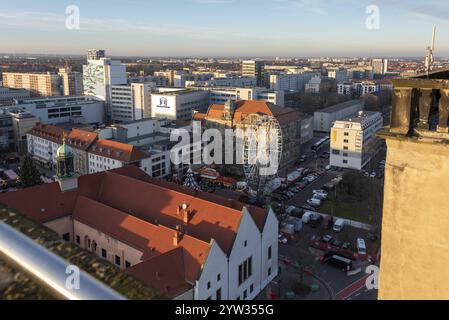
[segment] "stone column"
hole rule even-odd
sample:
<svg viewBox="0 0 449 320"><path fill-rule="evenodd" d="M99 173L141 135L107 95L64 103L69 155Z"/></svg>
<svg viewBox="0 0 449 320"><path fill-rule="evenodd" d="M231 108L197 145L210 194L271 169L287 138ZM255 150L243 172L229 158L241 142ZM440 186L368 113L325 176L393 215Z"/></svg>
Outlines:
<svg viewBox="0 0 449 320"><path fill-rule="evenodd" d="M412 104L411 106L412 98L413 88L394 88L393 97L393 106L391 120L391 125L390 132L394 133L403 134L407 134L411 130Z"/></svg>
<svg viewBox="0 0 449 320"><path fill-rule="evenodd" d="M429 116L432 100L432 89L421 89L420 91L419 108L419 119L418 128L424 130L429 130Z"/></svg>
<svg viewBox="0 0 449 320"><path fill-rule="evenodd" d="M440 89L441 97L439 103L439 121L437 129L437 132L442 133L448 133L448 128L449 106L449 90L447 89L442 89L441 91Z"/></svg>

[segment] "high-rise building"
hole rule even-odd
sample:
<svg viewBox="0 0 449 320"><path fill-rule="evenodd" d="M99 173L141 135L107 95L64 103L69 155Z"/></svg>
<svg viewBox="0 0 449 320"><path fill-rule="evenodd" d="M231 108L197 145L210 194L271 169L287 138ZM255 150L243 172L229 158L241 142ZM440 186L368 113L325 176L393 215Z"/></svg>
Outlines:
<svg viewBox="0 0 449 320"><path fill-rule="evenodd" d="M386 74L388 71L388 59L373 59L372 62L373 72L376 74Z"/></svg>
<svg viewBox="0 0 449 320"><path fill-rule="evenodd" d="M25 89L30 90L32 95L45 96L58 96L62 95L62 80L60 75L53 73L17 73L3 72L3 86L8 88L21 89Z"/></svg>
<svg viewBox="0 0 449 320"><path fill-rule="evenodd" d="M264 67L265 63L263 61L255 60L246 60L242 61L242 76L245 77L253 77L257 79L257 86L264 86L264 73L263 75Z"/></svg>
<svg viewBox="0 0 449 320"><path fill-rule="evenodd" d="M379 299L386 300L449 299L449 217L448 213L449 201L449 142L448 117L449 91L446 83L449 79L447 70L426 75L422 75L414 78L392 80L394 87L391 126L382 131L380 136L386 139L387 149L382 226L382 234L379 288Z"/></svg>
<svg viewBox="0 0 449 320"><path fill-rule="evenodd" d="M130 85L117 85L111 87L111 114L113 122L127 122L151 117L151 94L155 87L154 83L133 83Z"/></svg>
<svg viewBox="0 0 449 320"><path fill-rule="evenodd" d="M63 95L68 96L78 95L82 95L84 91L83 88L83 74L79 72L75 72L70 69L72 68L60 68L58 74L61 76L62 80L62 85Z"/></svg>
<svg viewBox="0 0 449 320"><path fill-rule="evenodd" d="M105 112L107 119L111 120L111 89L113 85L127 85L126 67L120 61L107 58L100 58L100 60L88 60L88 64L83 66L83 80L84 94L94 96L98 99L105 101Z"/></svg>
<svg viewBox="0 0 449 320"><path fill-rule="evenodd" d="M100 60L101 58L105 58L106 56L105 50L95 49L89 49L87 52L87 60Z"/></svg>

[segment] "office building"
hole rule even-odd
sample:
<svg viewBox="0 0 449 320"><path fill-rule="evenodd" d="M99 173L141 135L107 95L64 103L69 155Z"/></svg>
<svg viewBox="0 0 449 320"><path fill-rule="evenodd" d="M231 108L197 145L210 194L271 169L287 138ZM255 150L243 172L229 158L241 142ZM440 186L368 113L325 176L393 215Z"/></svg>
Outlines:
<svg viewBox="0 0 449 320"><path fill-rule="evenodd" d="M14 140L15 150L21 155L27 154L27 133L38 123L39 119L28 112L24 111L10 111L9 113L11 117Z"/></svg>
<svg viewBox="0 0 449 320"><path fill-rule="evenodd" d="M328 73L328 77L334 79L339 83L345 82L349 80L348 73L348 71L344 69L337 69L335 70L329 70Z"/></svg>
<svg viewBox="0 0 449 320"><path fill-rule="evenodd" d="M368 112L360 111L357 116L348 118L343 120L339 120L335 122L331 130L331 141L330 146L331 150L330 161L331 166L358 170L362 170L377 153L380 148L380 139L375 135L382 129L383 123L383 119L381 113L375 112Z"/></svg>
<svg viewBox="0 0 449 320"><path fill-rule="evenodd" d="M264 68L265 64L263 61L255 60L246 60L242 61L242 76L245 77L256 78L257 80L257 86L261 87L265 86L264 79Z"/></svg>
<svg viewBox="0 0 449 320"><path fill-rule="evenodd" d="M201 90L196 90L186 89L184 90L176 90L157 93L153 93L151 96L151 117L167 118L171 120L191 120L193 115L194 110L202 112L206 111L209 105L209 92Z"/></svg>
<svg viewBox="0 0 449 320"><path fill-rule="evenodd" d="M111 120L114 122L126 122L144 119L151 116L151 94L155 87L154 83L131 83L131 85L119 85L111 86Z"/></svg>
<svg viewBox="0 0 449 320"><path fill-rule="evenodd" d="M51 73L21 73L3 72L3 86L7 88L18 89L25 89L30 91L32 95L39 96L58 96L62 95L62 81L61 77L57 74Z"/></svg>
<svg viewBox="0 0 449 320"><path fill-rule="evenodd" d="M20 100L25 99L30 97L30 91L25 89L14 89L2 87L0 87L0 106L3 105L8 105L12 104L15 99Z"/></svg>
<svg viewBox="0 0 449 320"><path fill-rule="evenodd" d="M106 58L101 58L98 60L88 60L87 65L83 65L83 78L84 94L87 95L96 97L96 98L105 102L105 113L108 120L111 118L111 88L115 85L127 85L126 67L119 61Z"/></svg>
<svg viewBox="0 0 449 320"><path fill-rule="evenodd" d="M26 111L38 118L40 122L47 124L58 124L72 122L72 123L95 124L99 124L103 122L104 116L104 102L88 96L61 96L59 97L33 98L17 101L9 107L10 110L15 111Z"/></svg>
<svg viewBox="0 0 449 320"><path fill-rule="evenodd" d="M363 110L363 102L359 100L352 100L332 106L315 112L314 115L314 130L318 132L330 132L333 125L335 121L344 119L350 116L355 115L359 112Z"/></svg>

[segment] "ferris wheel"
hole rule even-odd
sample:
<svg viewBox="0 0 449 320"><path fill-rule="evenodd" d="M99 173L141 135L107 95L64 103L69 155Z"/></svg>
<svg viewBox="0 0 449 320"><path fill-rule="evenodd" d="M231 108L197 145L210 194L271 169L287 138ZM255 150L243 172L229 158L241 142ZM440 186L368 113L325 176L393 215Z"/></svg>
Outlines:
<svg viewBox="0 0 449 320"><path fill-rule="evenodd" d="M273 179L277 178L277 170L281 161L282 153L282 131L279 123L276 118L270 116L257 114L251 114L241 123L244 125L243 140L243 168L248 186L262 196L268 192L267 187Z"/></svg>

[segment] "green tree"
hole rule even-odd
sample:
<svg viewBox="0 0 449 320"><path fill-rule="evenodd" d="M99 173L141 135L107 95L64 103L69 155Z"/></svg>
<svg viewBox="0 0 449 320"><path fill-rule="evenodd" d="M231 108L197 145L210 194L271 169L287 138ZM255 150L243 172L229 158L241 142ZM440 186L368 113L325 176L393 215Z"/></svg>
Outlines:
<svg viewBox="0 0 449 320"><path fill-rule="evenodd" d="M42 182L40 178L40 174L38 170L36 168L32 160L29 156L26 156L23 162L22 167L20 171L19 177L20 179L19 186L22 188L26 188L41 184Z"/></svg>

